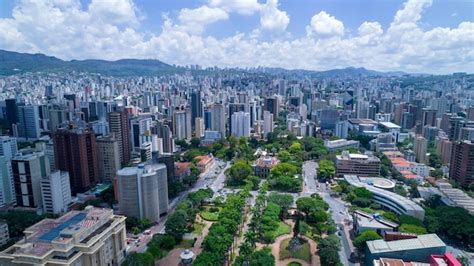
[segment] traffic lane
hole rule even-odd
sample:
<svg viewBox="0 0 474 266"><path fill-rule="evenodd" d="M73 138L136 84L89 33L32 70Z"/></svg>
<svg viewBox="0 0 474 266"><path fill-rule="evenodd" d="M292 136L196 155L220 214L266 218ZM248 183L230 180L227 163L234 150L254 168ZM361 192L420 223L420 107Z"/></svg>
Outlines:
<svg viewBox="0 0 474 266"><path fill-rule="evenodd" d="M349 240L348 236L345 229L346 225L342 223L338 223L340 224L337 224L338 228L338 235L340 231L340 233L339 237L340 237L342 243L342 247L341 252L343 253L344 259L343 263L346 265L355 265L355 264L350 262L349 259L351 256L352 251L350 247ZM341 231L341 227L343 228Z"/></svg>

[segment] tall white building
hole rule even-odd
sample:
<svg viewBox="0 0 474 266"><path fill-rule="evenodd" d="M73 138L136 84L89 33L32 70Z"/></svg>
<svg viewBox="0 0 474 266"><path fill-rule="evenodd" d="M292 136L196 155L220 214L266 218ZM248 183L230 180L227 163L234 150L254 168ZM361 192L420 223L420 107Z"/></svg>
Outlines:
<svg viewBox="0 0 474 266"><path fill-rule="evenodd" d="M221 134L220 138L225 138L226 136L226 124L225 113L225 109L223 104L215 104L210 108L211 112L211 130L213 131L217 131Z"/></svg>
<svg viewBox="0 0 474 266"><path fill-rule="evenodd" d="M0 156L4 156L6 160L11 160L16 154L18 152L17 139L13 137L5 136L0 136Z"/></svg>
<svg viewBox="0 0 474 266"><path fill-rule="evenodd" d="M196 117L195 120L195 137L200 138L204 136L204 119L201 117Z"/></svg>
<svg viewBox="0 0 474 266"><path fill-rule="evenodd" d="M41 188L43 208L44 212L49 213L55 214L59 214L67 212L68 206L71 202L71 192L69 176L68 172L60 171L56 171L41 180Z"/></svg>
<svg viewBox="0 0 474 266"><path fill-rule="evenodd" d="M6 159L0 156L0 208L2 208L10 205L14 205L16 202L15 192L11 162L11 161Z"/></svg>
<svg viewBox="0 0 474 266"><path fill-rule="evenodd" d="M264 138L266 138L268 134L268 133L273 132L274 125L273 116L269 111L264 111L263 114L263 130Z"/></svg>
<svg viewBox="0 0 474 266"><path fill-rule="evenodd" d="M181 139L191 139L192 137L191 113L191 110L188 108L183 108L185 109L174 110L173 113L173 133L176 138L176 139L180 140Z"/></svg>
<svg viewBox="0 0 474 266"><path fill-rule="evenodd" d="M158 221L160 216L168 211L168 198L167 175L167 170L165 164L141 164L135 167L127 167L122 169L117 172L116 187L118 198L120 212L128 217L135 217L140 219L147 218L153 221Z"/></svg>
<svg viewBox="0 0 474 266"><path fill-rule="evenodd" d="M232 135L236 137L250 137L250 113L246 112L239 111L232 114L231 120L232 126L232 130L231 135Z"/></svg>

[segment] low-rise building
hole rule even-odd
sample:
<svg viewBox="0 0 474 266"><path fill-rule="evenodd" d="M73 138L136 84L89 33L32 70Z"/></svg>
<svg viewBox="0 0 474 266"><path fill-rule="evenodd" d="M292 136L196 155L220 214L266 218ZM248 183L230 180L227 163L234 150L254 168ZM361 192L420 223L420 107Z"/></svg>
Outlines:
<svg viewBox="0 0 474 266"><path fill-rule="evenodd" d="M262 156L256 160L252 166L253 170L255 176L257 176L261 178L268 178L271 168L272 168L279 163L277 162L279 162L277 158L273 156Z"/></svg>
<svg viewBox="0 0 474 266"><path fill-rule="evenodd" d="M435 234L427 234L423 235L419 235L415 238L391 241L382 240L366 241L366 265L375 265L373 261L382 258L400 259L406 261L412 261L426 263L430 261L432 254L444 254L446 251L446 244Z"/></svg>
<svg viewBox="0 0 474 266"><path fill-rule="evenodd" d="M380 176L380 159L374 156L370 153L362 154L352 154L347 151L343 151L341 155L337 155L336 158L337 158L336 163L337 174L341 176L347 174L359 175L366 176Z"/></svg>
<svg viewBox="0 0 474 266"><path fill-rule="evenodd" d="M383 235L387 232L396 231L398 230L399 225L382 218L377 214L369 214L365 212L356 210L353 214L354 231L359 234L365 231L370 230L377 232L379 235Z"/></svg>
<svg viewBox="0 0 474 266"><path fill-rule="evenodd" d="M183 179L184 178L190 174L191 164L190 162L177 162L175 163L174 164L174 175L176 180L178 180L182 181Z"/></svg>
<svg viewBox="0 0 474 266"><path fill-rule="evenodd" d="M126 246L126 238L125 223L126 217L113 214L113 210L88 206L84 211L72 211L57 219L45 219L24 230L25 237L12 246L0 252L0 265L72 265L76 266L85 265L120 265L124 258Z"/></svg>
<svg viewBox="0 0 474 266"><path fill-rule="evenodd" d="M206 172L214 163L214 159L212 155L205 155L201 156L198 156L194 158L199 162L197 162L197 166L201 173Z"/></svg>
<svg viewBox="0 0 474 266"><path fill-rule="evenodd" d="M356 149L360 148L359 147L360 142L355 140L337 139L339 140L326 140L324 141L324 145L328 150L329 152L333 152L339 150L349 149L351 148Z"/></svg>

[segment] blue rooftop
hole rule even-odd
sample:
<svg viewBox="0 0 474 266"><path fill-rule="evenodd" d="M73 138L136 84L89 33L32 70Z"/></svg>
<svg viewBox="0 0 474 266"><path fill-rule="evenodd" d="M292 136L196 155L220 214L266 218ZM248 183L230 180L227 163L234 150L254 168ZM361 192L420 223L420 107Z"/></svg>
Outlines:
<svg viewBox="0 0 474 266"><path fill-rule="evenodd" d="M86 214L84 213L78 213L69 219L65 221L57 226L53 228L41 236L40 235L39 240L47 242L50 242L59 236L60 232L64 229L72 225L74 225L86 218Z"/></svg>

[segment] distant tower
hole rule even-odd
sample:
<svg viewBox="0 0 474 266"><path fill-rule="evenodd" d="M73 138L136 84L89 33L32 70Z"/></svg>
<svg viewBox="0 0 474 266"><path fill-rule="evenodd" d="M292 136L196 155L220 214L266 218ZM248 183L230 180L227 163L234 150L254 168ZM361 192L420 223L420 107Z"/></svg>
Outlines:
<svg viewBox="0 0 474 266"><path fill-rule="evenodd" d="M129 128L129 115L125 110L118 112L110 112L108 116L109 120L109 124L110 132L113 133L118 143L120 155L120 163L126 164L130 162L131 158L131 148Z"/></svg>

